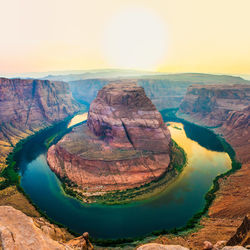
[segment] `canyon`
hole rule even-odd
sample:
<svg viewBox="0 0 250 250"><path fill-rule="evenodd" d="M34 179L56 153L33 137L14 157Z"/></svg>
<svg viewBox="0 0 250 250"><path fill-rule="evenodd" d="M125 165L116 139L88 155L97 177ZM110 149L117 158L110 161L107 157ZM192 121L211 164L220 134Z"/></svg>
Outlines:
<svg viewBox="0 0 250 250"><path fill-rule="evenodd" d="M170 133L167 127L164 123L160 114L145 93L142 87L138 86L133 82L122 81L108 84L99 91L95 100L91 103L88 115L88 122L73 129L73 131L62 138L57 144L52 146L48 151L47 159L50 166L53 171L62 178L66 178L78 185L79 188L88 192L101 192L123 190L139 187L158 179L169 169L171 140Z"/></svg>
<svg viewBox="0 0 250 250"><path fill-rule="evenodd" d="M39 130L49 126L58 121L60 121L76 112L80 109L80 104L73 99L68 84L64 82L56 82L58 81L51 82L47 80L23 79L16 79L0 78L0 118L1 122L0 129L0 169L5 168L5 160L7 156L11 151L18 141L30 135Z"/></svg>
<svg viewBox="0 0 250 250"><path fill-rule="evenodd" d="M242 163L250 162L249 148L250 142L250 85L233 85L229 86L221 85L208 85L204 86L194 85L189 87L186 95L181 104L178 112L178 116L190 121L206 127L214 129L216 132L220 134L232 145L236 152L238 158Z"/></svg>
<svg viewBox="0 0 250 250"><path fill-rule="evenodd" d="M97 192L101 191L122 190L139 186L158 178L165 172L171 168L169 155L171 149L170 136L153 104L141 92L141 88L137 87L133 90L133 94L125 95L121 98L109 92L121 81L116 80L114 84L101 90L90 107L88 123L76 127L57 144L51 147L48 153L48 159L53 170L61 177L66 177L81 186L88 187L88 191ZM225 81L216 79L210 81L202 80L202 76L195 81L200 85L191 85L195 80L185 79L182 84L175 76L169 82L147 76L143 79L129 80L133 84L144 85L146 93L158 108L175 108L180 106L177 116L194 123L212 129L232 145L238 158L242 164L242 168L230 176L220 180L220 189L216 194L216 198L209 210L208 217L203 217L200 223L203 228L183 236L161 236L154 241L158 243L180 245L193 249L201 249L205 240L211 241L214 245L218 241L225 240L229 242L245 216L250 210L249 178L250 172L250 157L249 153L250 145L249 127L250 109L250 88L246 81L232 77L226 78L228 85L219 85ZM69 87L70 86L77 100L83 103L90 103L94 98L98 90L111 81L106 79L83 80L69 83L55 81L26 79L12 79L0 78L0 115L1 119L0 134L1 169L6 166L5 161L6 157L18 141L75 113L81 106L72 97ZM6 244L18 244L23 231L16 226L14 218L29 224L27 231L37 239L36 244L44 244L51 249L76 249L87 242L86 235L76 239L61 231L55 226L39 218L39 214L17 189L13 186L0 191L0 208L3 215L0 219L0 249ZM38 217L32 221L27 216L2 205L10 205L19 209L29 215ZM135 101L136 96L134 90L138 91L143 98ZM119 102L126 106L128 110L119 110ZM50 235L48 240L48 232L57 232L61 236ZM168 86L179 81L178 87L173 88ZM153 136L155 143L150 144L148 139ZM94 166L104 171L93 172ZM20 239L25 242L20 244L27 244L28 237ZM19 239L13 243L13 235ZM22 205L18 204L13 200L22 201ZM62 245L71 240L71 245ZM107 175L108 170L112 173L111 177ZM82 166L89 166L84 171ZM243 243L235 241L234 245ZM77 176L80 167L82 172ZM132 120L135 114L137 119ZM123 169L118 174L118 169ZM243 242L248 242L246 237ZM138 108L140 112L134 111Z"/></svg>
<svg viewBox="0 0 250 250"><path fill-rule="evenodd" d="M236 242L230 239L241 224L244 218L250 212L250 192L249 187L250 165L249 153L250 149L250 128L249 124L250 118L249 108L250 102L250 85L236 85L228 86L227 85L193 85L188 88L187 93L181 104L177 114L178 117L200 125L208 127L218 134L231 144L236 154L236 158L242 163L242 167L234 173L227 177L222 178L219 183L220 189L216 194L216 198L209 209L207 217L202 218L200 224L202 228L183 237L175 237L161 236L156 241L157 243L170 244L179 244L194 249L201 249L205 239L215 244L217 241L224 240L234 245L239 244L246 246L249 242L249 233L246 233L244 237ZM249 231L249 224L247 229L243 229Z"/></svg>
<svg viewBox="0 0 250 250"><path fill-rule="evenodd" d="M221 75L202 74L194 73L172 74L162 74L148 75L141 73L141 75L125 74L120 71L120 75L107 72L104 74L97 73L95 74L82 75L80 74L52 76L48 77L48 79L58 79L66 81L69 83L73 96L77 101L86 104L90 104L96 96L98 91L105 85L112 81L123 80L132 80L136 81L138 85L143 87L147 95L155 105L158 110L173 108L177 109L185 95L188 87L193 84L198 84L202 85L211 84L222 84L226 85L241 84L249 84L250 82L240 77Z"/></svg>
<svg viewBox="0 0 250 250"><path fill-rule="evenodd" d="M64 82L50 81L46 80L24 79L17 79L0 78L0 117L1 121L0 128L0 173L7 167L6 158L20 140L24 139L32 135L38 131L54 124L66 118L80 110L81 106L72 96L68 84ZM15 185L9 183L4 177L0 176L0 206L8 205L20 210L27 215L34 217L38 217L39 213L22 192L19 191Z"/></svg>

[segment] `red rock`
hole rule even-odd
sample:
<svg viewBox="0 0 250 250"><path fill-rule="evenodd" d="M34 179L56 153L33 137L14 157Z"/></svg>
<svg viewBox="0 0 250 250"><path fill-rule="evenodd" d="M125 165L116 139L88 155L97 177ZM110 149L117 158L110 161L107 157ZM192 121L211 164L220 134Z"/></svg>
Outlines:
<svg viewBox="0 0 250 250"><path fill-rule="evenodd" d="M213 248L213 244L212 243L208 241L204 241L204 245L203 249L206 250L212 250Z"/></svg>
<svg viewBox="0 0 250 250"><path fill-rule="evenodd" d="M250 135L250 85L193 85L189 87L187 93L180 106L178 113L179 116L192 122L198 123L198 124L210 127L216 127L216 132L222 134L225 138L234 148L239 159L244 163L250 161L249 147Z"/></svg>
<svg viewBox="0 0 250 250"><path fill-rule="evenodd" d="M150 182L162 176L168 169L170 158L169 153L171 140L169 131L164 123L160 114L150 100L145 94L143 88L131 83L126 82L122 84L109 84L99 91L97 98L94 100L90 107L87 125L82 125L77 127L54 146L49 149L47 158L51 169L61 177L67 177L83 189L88 189L88 191L104 191L119 190L137 187Z"/></svg>
<svg viewBox="0 0 250 250"><path fill-rule="evenodd" d="M97 96L90 106L87 125L96 136L102 136L111 144L121 144L141 150L147 150L155 152L168 152L169 150L170 133L164 123L160 114L145 93L143 88L133 83L109 84L105 86L99 91Z"/></svg>
<svg viewBox="0 0 250 250"><path fill-rule="evenodd" d="M79 110L80 106L72 97L67 83L63 82L51 82L47 80L21 79L14 79L0 78L0 118L1 122L0 127L0 169L4 166L5 158L19 140L24 138L32 134L36 131L50 125L55 122L63 119Z"/></svg>

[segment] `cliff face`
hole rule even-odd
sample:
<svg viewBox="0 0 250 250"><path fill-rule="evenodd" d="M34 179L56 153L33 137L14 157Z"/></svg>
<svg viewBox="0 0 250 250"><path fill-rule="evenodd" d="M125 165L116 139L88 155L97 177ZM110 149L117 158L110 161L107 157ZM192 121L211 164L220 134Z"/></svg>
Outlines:
<svg viewBox="0 0 250 250"><path fill-rule="evenodd" d="M14 79L0 78L0 118L1 122L0 129L0 165L3 166L6 155L10 152L12 148L20 139L24 138L38 130L52 124L53 122L61 120L79 110L79 105L72 97L67 83L61 82L52 82L45 80L21 79Z"/></svg>
<svg viewBox="0 0 250 250"><path fill-rule="evenodd" d="M222 133L225 138L235 149L238 156L243 162L247 162L250 160L250 156L248 152L250 143L250 125L249 127L250 119L250 85L234 85L230 86L220 85L214 85L206 86L194 85L189 88L185 97L180 106L178 114L182 117L209 127L216 127L217 132Z"/></svg>
<svg viewBox="0 0 250 250"><path fill-rule="evenodd" d="M169 150L170 133L164 123L160 114L150 100L145 94L144 89L132 83L128 84L124 83L119 85L115 84L108 84L99 91L96 99L92 102L90 106L87 125L94 134L98 136L103 136L104 140L108 141L112 144L120 144L126 147L133 148L139 150L146 150L154 152L168 152Z"/></svg>
<svg viewBox="0 0 250 250"><path fill-rule="evenodd" d="M233 85L229 86L221 85L207 85L203 86L199 85L193 85L187 89L187 93L185 97L180 106L180 112L192 115L203 122L207 126L220 126L224 124L229 117L229 112L235 111L236 112L242 111L248 107L250 102L250 85Z"/></svg>
<svg viewBox="0 0 250 250"><path fill-rule="evenodd" d="M168 168L170 160L169 152L170 150L170 133L164 123L160 114L147 96L142 88L133 83L124 82L121 84L109 84L99 91L97 97L92 103L90 107L87 125L82 125L77 127L54 146L49 149L47 158L50 166L59 176L68 178L83 189L90 191L106 191L119 190L137 187L150 182L158 178L166 172Z"/></svg>
<svg viewBox="0 0 250 250"><path fill-rule="evenodd" d="M243 85L227 86L223 85L211 86L196 86L194 85L189 88L177 114L180 117L200 125L210 126L216 132L223 136L233 147L236 153L237 158L241 161L242 165L241 169L228 177L220 180L220 188L216 193L216 198L208 212L209 218L202 218L201 222L202 228L196 232L189 235L185 238L182 244L193 249L198 249L202 248L204 240L208 240L214 244L220 240L229 240L234 234L236 230L240 225L243 219L250 210L249 175L250 177L250 129L249 125L250 85ZM177 237L170 240L171 244L180 243L181 238ZM161 243L169 242L169 238L165 237L161 237L157 241Z"/></svg>

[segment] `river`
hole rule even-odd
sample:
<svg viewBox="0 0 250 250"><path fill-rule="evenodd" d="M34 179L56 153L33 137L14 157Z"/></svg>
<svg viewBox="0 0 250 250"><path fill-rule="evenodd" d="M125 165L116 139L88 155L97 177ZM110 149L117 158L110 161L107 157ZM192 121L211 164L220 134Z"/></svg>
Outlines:
<svg viewBox="0 0 250 250"><path fill-rule="evenodd" d="M187 154L187 165L175 181L167 187L165 191L159 195L150 199L123 205L114 205L84 204L74 198L68 196L63 192L60 181L47 165L46 158L47 149L44 142L54 134L70 126L74 125L87 119L86 113L66 124L55 126L47 131L30 139L23 147L19 155L17 162L21 179L21 185L26 193L29 195L33 202L51 218L78 233L89 232L92 237L106 239L111 239L143 236L155 230L168 229L184 226L189 219L198 211L201 210L205 203L204 196L210 188L215 177L231 168L231 161L229 155L223 151L219 141L211 140L208 130L189 124L183 124L179 122L171 122L167 123L171 133L172 138L184 149Z"/></svg>

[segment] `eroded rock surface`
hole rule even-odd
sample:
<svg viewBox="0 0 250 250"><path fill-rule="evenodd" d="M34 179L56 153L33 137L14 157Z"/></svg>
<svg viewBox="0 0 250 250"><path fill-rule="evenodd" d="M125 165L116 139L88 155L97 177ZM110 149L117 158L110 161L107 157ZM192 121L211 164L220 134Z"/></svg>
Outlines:
<svg viewBox="0 0 250 250"><path fill-rule="evenodd" d="M166 127L160 114L145 93L143 88L133 83L110 84L106 85L99 91L97 96L90 106L87 125L95 135L100 136L110 144L116 146L122 145L122 147L132 148L140 150L145 150L155 152L168 152L169 150L170 134L168 128Z"/></svg>
<svg viewBox="0 0 250 250"><path fill-rule="evenodd" d="M66 177L78 185L84 190L93 191L103 191L122 190L137 187L150 182L162 176L168 169L170 161L170 132L164 123L160 114L145 93L143 89L132 82L124 82L120 84L109 84L99 91L97 97L90 106L89 115L87 124L76 127L72 132L67 135L60 141L49 149L47 158L51 169L57 173L61 178Z"/></svg>
<svg viewBox="0 0 250 250"><path fill-rule="evenodd" d="M158 238L157 243L168 243L175 244L182 241L181 244L194 249L201 249L204 241L207 240L214 244L218 241L223 240L227 242L230 238L234 236L237 229L241 224L243 219L250 210L250 191L249 187L250 165L250 128L249 123L250 89L250 85L220 86L221 85L209 86L194 85L189 88L178 113L180 117L200 125L211 127L228 141L233 147L236 153L237 158L241 161L242 165L241 169L228 177L220 180L219 184L221 188L216 193L216 198L209 209L208 218L202 218L201 222L202 228L195 232L183 237L174 237L170 239L167 237L162 237ZM245 244L245 235L244 242L234 242L234 244ZM235 249L229 247L226 249Z"/></svg>
<svg viewBox="0 0 250 250"><path fill-rule="evenodd" d="M64 250L77 249L93 249L93 248L87 237L84 236L84 235L73 240L66 242L66 238L65 233L59 228L49 223L44 221L44 219L39 219L35 220L27 216L20 211L13 208L9 206L0 206L0 249L7 250L13 250L11 249L20 250L49 250L47 249L53 250L66 249Z"/></svg>
<svg viewBox="0 0 250 250"><path fill-rule="evenodd" d="M143 245L137 248L137 250L188 250L188 248L180 246L181 245L166 245L154 243L150 243Z"/></svg>
<svg viewBox="0 0 250 250"><path fill-rule="evenodd" d="M19 140L24 138L43 128L52 124L53 122L61 120L79 110L79 105L72 97L67 83L63 82L51 82L47 80L21 79L16 79L0 78L0 118L1 122L0 127L0 168L4 166L5 158Z"/></svg>

